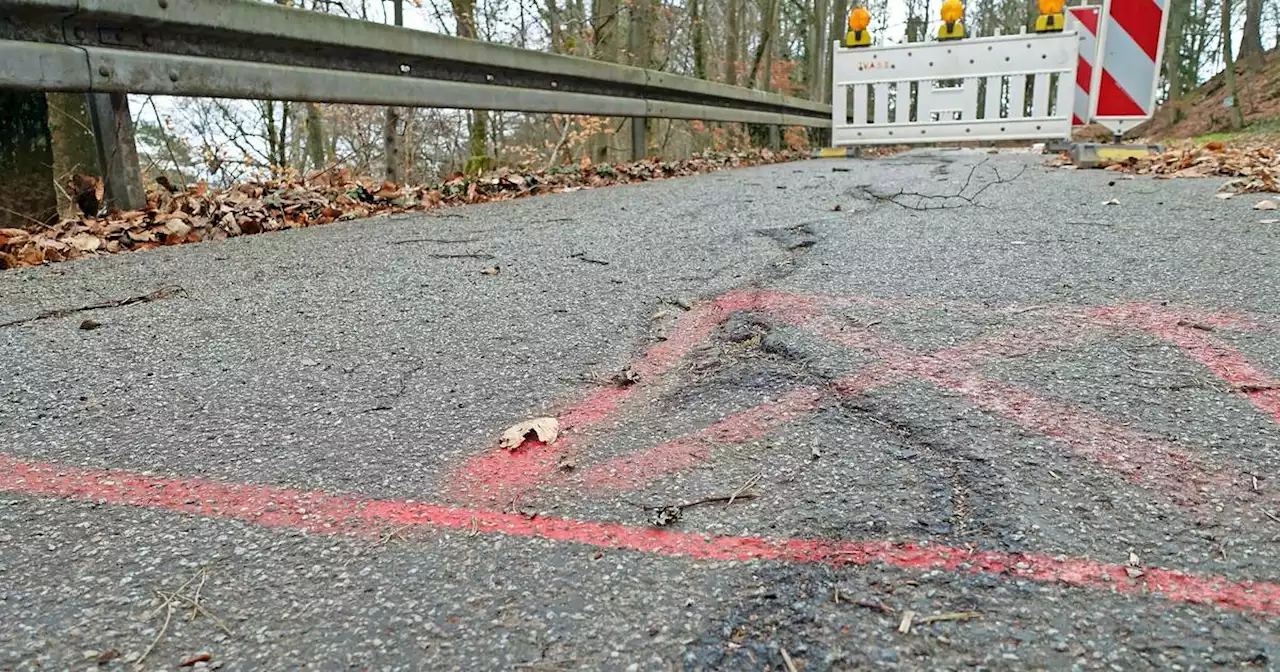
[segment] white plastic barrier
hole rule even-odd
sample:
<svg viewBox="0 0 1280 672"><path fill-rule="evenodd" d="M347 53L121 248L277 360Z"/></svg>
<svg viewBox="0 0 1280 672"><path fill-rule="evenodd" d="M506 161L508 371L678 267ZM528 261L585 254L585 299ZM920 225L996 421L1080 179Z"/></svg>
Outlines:
<svg viewBox="0 0 1280 672"><path fill-rule="evenodd" d="M1056 33L1007 36L848 49L836 44L833 59L833 142L834 146L1017 139L1070 139L1078 54L1078 38L1075 32Z"/></svg>

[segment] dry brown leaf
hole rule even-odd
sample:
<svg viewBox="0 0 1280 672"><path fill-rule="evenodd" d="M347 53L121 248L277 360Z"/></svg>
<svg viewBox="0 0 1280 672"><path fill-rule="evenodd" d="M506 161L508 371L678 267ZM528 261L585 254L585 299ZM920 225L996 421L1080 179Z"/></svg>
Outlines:
<svg viewBox="0 0 1280 672"><path fill-rule="evenodd" d="M177 239L183 239L191 231L191 227L181 219L174 218L167 221L164 226L164 231L168 234Z"/></svg>
<svg viewBox="0 0 1280 672"><path fill-rule="evenodd" d="M507 429L501 436L498 443L499 447L508 450L514 450L521 446L531 433L537 440L548 445L554 444L559 436L559 421L552 417L542 417L519 423Z"/></svg>
<svg viewBox="0 0 1280 672"><path fill-rule="evenodd" d="M79 233L66 242L76 249L82 252L90 252L98 250L102 246L102 241L99 237L89 233Z"/></svg>

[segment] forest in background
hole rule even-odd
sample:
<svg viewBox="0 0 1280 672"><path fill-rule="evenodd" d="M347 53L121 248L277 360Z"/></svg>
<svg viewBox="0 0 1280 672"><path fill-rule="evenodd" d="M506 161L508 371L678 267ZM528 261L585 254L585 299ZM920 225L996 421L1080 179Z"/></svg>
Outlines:
<svg viewBox="0 0 1280 672"><path fill-rule="evenodd" d="M145 97L134 97L134 112L144 171L180 182L205 179L222 185L291 169L302 174L338 165L396 182L429 182L459 171L505 165L539 169L562 163L618 161L631 154L629 120L438 109L385 109L348 105L207 99L168 99L159 104ZM406 25L453 35L673 72L710 80L829 102L831 43L842 37L850 0L449 0L402 0ZM1280 0L1172 0L1161 96L1175 101L1222 68L1225 33L1237 61L1255 61L1280 38ZM704 150L740 148L753 141L741 125L652 120L647 153L669 159ZM941 0L870 0L871 29L878 40L896 43L930 39ZM1035 0L974 0L965 9L969 36L1015 33L1032 23L1038 13ZM277 3L366 20L393 23L394 0L272 0ZM808 146L803 129L788 129L783 143L794 150ZM1225 10L1230 32L1222 31Z"/></svg>

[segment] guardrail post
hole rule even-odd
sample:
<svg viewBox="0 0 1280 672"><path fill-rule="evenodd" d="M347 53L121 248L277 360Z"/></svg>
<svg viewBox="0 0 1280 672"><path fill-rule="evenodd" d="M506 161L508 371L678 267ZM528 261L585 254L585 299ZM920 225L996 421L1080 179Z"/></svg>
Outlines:
<svg viewBox="0 0 1280 672"><path fill-rule="evenodd" d="M631 120L631 138L632 144L631 159L638 162L648 158L647 129L648 117L633 117Z"/></svg>
<svg viewBox="0 0 1280 672"><path fill-rule="evenodd" d="M127 94L119 93L92 93L87 95L94 135L97 141L100 165L103 176L106 200L118 209L139 209L146 206L145 191L143 187L136 149L133 125L129 110Z"/></svg>

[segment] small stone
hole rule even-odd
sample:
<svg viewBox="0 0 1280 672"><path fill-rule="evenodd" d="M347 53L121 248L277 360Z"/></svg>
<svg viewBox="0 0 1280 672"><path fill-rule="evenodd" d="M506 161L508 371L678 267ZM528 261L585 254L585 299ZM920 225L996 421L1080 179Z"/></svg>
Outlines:
<svg viewBox="0 0 1280 672"><path fill-rule="evenodd" d="M79 326L80 330L93 330L98 328L102 326L102 324L98 322L91 319L83 320Z"/></svg>

